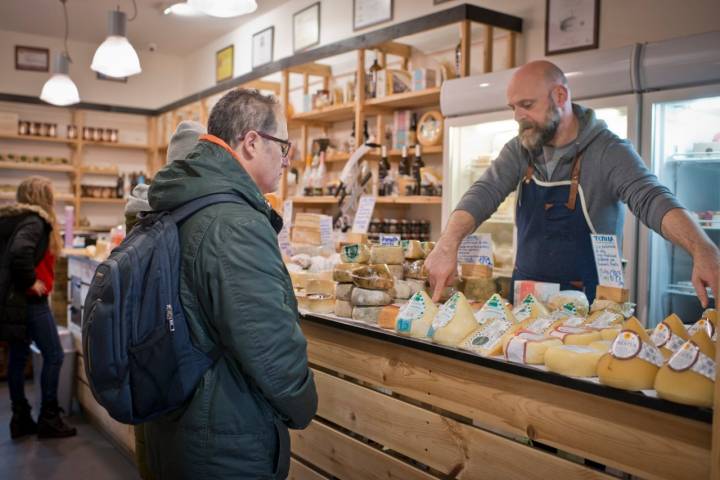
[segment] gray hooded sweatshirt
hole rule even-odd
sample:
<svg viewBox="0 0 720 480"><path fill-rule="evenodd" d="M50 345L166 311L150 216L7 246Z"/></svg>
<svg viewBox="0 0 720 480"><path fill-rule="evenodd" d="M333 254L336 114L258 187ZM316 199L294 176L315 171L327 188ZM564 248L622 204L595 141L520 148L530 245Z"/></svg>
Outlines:
<svg viewBox="0 0 720 480"><path fill-rule="evenodd" d="M672 193L648 170L643 161L628 141L621 139L609 130L604 121L597 119L592 109L573 104L573 111L579 122L579 133L571 148L567 148L549 179L544 163L542 152L530 152L524 148L517 136L506 143L498 157L478 180L465 193L455 209L470 212L478 226L492 215L507 196L519 187L530 161L535 165L534 177L539 181L554 182L569 180L573 161L577 152L584 150L581 166L580 187L591 223L590 228L594 233L616 235L621 246L624 217L622 202L626 203L635 216L647 226L660 234L662 219L669 210L682 207Z"/></svg>

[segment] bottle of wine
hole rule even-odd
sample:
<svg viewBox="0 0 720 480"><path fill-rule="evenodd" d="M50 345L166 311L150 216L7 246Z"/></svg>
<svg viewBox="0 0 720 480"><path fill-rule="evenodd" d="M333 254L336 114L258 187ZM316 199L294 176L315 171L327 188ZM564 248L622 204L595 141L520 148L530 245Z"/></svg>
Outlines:
<svg viewBox="0 0 720 480"><path fill-rule="evenodd" d="M425 165L422 159L421 154L421 145L416 143L415 148L415 158L412 167L412 175L415 180L415 190L414 188L415 195L421 195L421 170Z"/></svg>
<svg viewBox="0 0 720 480"><path fill-rule="evenodd" d="M401 175L410 175L410 164L408 156L408 147L403 145L402 149L401 160L399 165L398 174Z"/></svg>
<svg viewBox="0 0 720 480"><path fill-rule="evenodd" d="M115 197L118 198L123 198L125 190L124 185L124 180L122 174L119 174L117 179L116 182L116 188Z"/></svg>
<svg viewBox="0 0 720 480"><path fill-rule="evenodd" d="M412 146L417 143L417 116L414 111L411 115L411 119L409 128L408 133L408 145Z"/></svg>
<svg viewBox="0 0 720 480"><path fill-rule="evenodd" d="M368 93L370 98L375 98L377 93L377 80L378 74L377 76L378 71L382 70L382 67L378 64L377 55L369 69L370 75L370 80L368 88Z"/></svg>
<svg viewBox="0 0 720 480"><path fill-rule="evenodd" d="M349 145L350 143L350 151L353 151L356 147L355 139L356 139L355 125L355 121L353 120L351 125L352 129L351 131Z"/></svg>
<svg viewBox="0 0 720 480"><path fill-rule="evenodd" d="M390 169L390 165L388 159L387 153L387 149L386 145L382 145L381 150L381 159L379 165L379 171L378 175L379 179L378 194L380 196L385 196L392 195L392 185L390 184L388 189L388 184Z"/></svg>
<svg viewBox="0 0 720 480"><path fill-rule="evenodd" d="M462 55L461 48L461 43L459 42L456 47L455 52L455 69L456 77L460 77L461 75L461 59Z"/></svg>
<svg viewBox="0 0 720 480"><path fill-rule="evenodd" d="M369 140L368 123L368 121L366 120L364 121L363 132L363 139L364 143L367 143Z"/></svg>

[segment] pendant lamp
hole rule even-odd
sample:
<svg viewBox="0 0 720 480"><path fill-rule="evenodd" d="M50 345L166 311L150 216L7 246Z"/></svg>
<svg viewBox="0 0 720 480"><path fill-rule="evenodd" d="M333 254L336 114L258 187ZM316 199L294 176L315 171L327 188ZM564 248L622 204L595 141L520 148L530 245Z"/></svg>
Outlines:
<svg viewBox="0 0 720 480"><path fill-rule="evenodd" d="M65 48L63 52L57 54L54 59L53 66L53 74L46 82L41 90L40 99L53 105L60 106L66 106L78 103L80 101L78 89L72 80L69 76L69 65L71 62L67 47L67 42L69 26L66 7L66 0L60 0L63 7L65 22Z"/></svg>
<svg viewBox="0 0 720 480"><path fill-rule="evenodd" d="M125 13L118 10L108 12L108 25L109 35L96 51L93 58L91 65L92 70L114 78L120 78L138 74L142 71L137 53L126 37L127 17Z"/></svg>
<svg viewBox="0 0 720 480"><path fill-rule="evenodd" d="M188 4L195 9L207 15L215 17L227 18L234 17L251 13L257 9L257 4L255 0L188 0Z"/></svg>

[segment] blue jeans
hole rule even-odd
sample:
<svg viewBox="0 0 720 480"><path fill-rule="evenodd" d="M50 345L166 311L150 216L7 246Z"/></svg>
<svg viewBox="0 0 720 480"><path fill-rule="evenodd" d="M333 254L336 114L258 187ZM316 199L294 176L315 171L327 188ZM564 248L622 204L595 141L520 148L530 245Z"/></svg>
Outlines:
<svg viewBox="0 0 720 480"><path fill-rule="evenodd" d="M27 319L28 335L41 351L43 359L43 364L41 376L42 403L46 405L50 403L56 403L60 371L63 361L64 355L53 316L47 301L42 303L27 305ZM30 344L23 342L11 342L9 350L8 382L12 403L21 402L26 400L24 389L24 371L30 352Z"/></svg>

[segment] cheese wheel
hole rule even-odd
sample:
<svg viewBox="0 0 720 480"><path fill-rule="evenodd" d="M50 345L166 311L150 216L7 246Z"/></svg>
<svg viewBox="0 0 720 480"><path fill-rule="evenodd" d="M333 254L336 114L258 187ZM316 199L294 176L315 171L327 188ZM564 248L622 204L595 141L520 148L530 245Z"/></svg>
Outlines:
<svg viewBox="0 0 720 480"><path fill-rule="evenodd" d="M335 266L333 272L333 280L337 282L346 283L350 283L353 281L351 276L352 270L361 266L361 264L357 263L340 263Z"/></svg>
<svg viewBox="0 0 720 480"><path fill-rule="evenodd" d="M611 300L601 299L596 298L591 306L590 312L594 312L603 310L607 310L619 313L622 313L623 309L621 304L618 303Z"/></svg>
<svg viewBox="0 0 720 480"><path fill-rule="evenodd" d="M422 247L421 242L417 240L402 240L401 243L405 259L413 260L425 258L425 252Z"/></svg>
<svg viewBox="0 0 720 480"><path fill-rule="evenodd" d="M353 283L360 288L376 290L388 290L392 288L394 284L394 279L386 264L375 264L371 265L366 265L353 270L352 275Z"/></svg>
<svg viewBox="0 0 720 480"><path fill-rule="evenodd" d="M351 295L354 288L354 283L337 283L335 290L335 295L336 299L341 300L348 302L351 300Z"/></svg>
<svg viewBox="0 0 720 480"><path fill-rule="evenodd" d="M497 292L497 288L495 280L491 277L463 277L461 282L462 290L466 297L470 300L485 302L494 294Z"/></svg>
<svg viewBox="0 0 720 480"><path fill-rule="evenodd" d="M684 404L712 408L714 399L715 381L715 345L702 328L697 332L674 353L667 364L660 368L655 379L654 387L661 398Z"/></svg>
<svg viewBox="0 0 720 480"><path fill-rule="evenodd" d="M307 306L307 310L313 313L322 314L332 314L334 311L335 299L332 295L316 294L308 294L306 298Z"/></svg>
<svg viewBox="0 0 720 480"><path fill-rule="evenodd" d="M549 332L549 336L560 339L565 345L587 345L592 342L602 339L600 332L582 327L571 327L562 325Z"/></svg>
<svg viewBox="0 0 720 480"><path fill-rule="evenodd" d="M352 310L352 319L358 321L373 325L377 325L380 314L383 308L382 306L374 306L370 307L354 307Z"/></svg>
<svg viewBox="0 0 720 480"><path fill-rule="evenodd" d="M624 321L624 316L620 313L610 310L599 310L590 314L585 325L588 328L599 331L602 340L613 340L619 332Z"/></svg>
<svg viewBox="0 0 720 480"><path fill-rule="evenodd" d="M406 278L404 281L409 287L411 291L411 295L421 291L425 290L426 282L425 280L421 280Z"/></svg>
<svg viewBox="0 0 720 480"><path fill-rule="evenodd" d="M592 377L596 376L599 362L604 353L588 346L568 345L552 346L546 350L544 359L546 367L552 372L558 373L566 376L577 377Z"/></svg>
<svg viewBox="0 0 720 480"><path fill-rule="evenodd" d="M352 317L352 306L349 301L341 300L336 298L334 308L334 314L341 317L350 318Z"/></svg>
<svg viewBox="0 0 720 480"><path fill-rule="evenodd" d="M406 261L404 264L404 275L406 279L410 278L414 279L423 280L427 279L428 274L424 267L424 260L416 260L412 261Z"/></svg>
<svg viewBox="0 0 720 480"><path fill-rule="evenodd" d="M532 294L528 294L522 301L522 302L513 309L513 314L518 322L528 319L536 319L542 316L548 316L549 312L545 306Z"/></svg>
<svg viewBox="0 0 720 480"><path fill-rule="evenodd" d="M384 329L395 330L396 320L401 307L396 304L392 304L383 307L380 314L378 318L378 326Z"/></svg>
<svg viewBox="0 0 720 480"><path fill-rule="evenodd" d="M383 306L392 303L393 298L391 296L388 291L378 290L370 290L357 287L352 289L351 298L351 302L354 307L361 306Z"/></svg>
<svg viewBox="0 0 720 480"><path fill-rule="evenodd" d="M612 346L612 341L610 340L599 340L597 341L591 342L588 346L588 347L593 348L604 353L609 351L611 346Z"/></svg>
<svg viewBox="0 0 720 480"><path fill-rule="evenodd" d="M402 265L394 265L388 264L387 267L390 272L395 279L403 280L405 276L404 271L404 266Z"/></svg>
<svg viewBox="0 0 720 480"><path fill-rule="evenodd" d="M361 243L356 243L343 246L340 252L341 260L345 263L358 263L363 264L368 263L370 256L370 250L367 244Z"/></svg>
<svg viewBox="0 0 720 480"><path fill-rule="evenodd" d="M428 334L434 342L444 345L451 346L456 346L477 328L477 322L474 317L473 312L465 297L462 293L457 292L446 302L440 308L432 321L431 328Z"/></svg>
<svg viewBox="0 0 720 480"><path fill-rule="evenodd" d="M292 284L295 289L305 289L309 279L312 278L310 274L304 271L300 272L296 272L290 271L289 274Z"/></svg>
<svg viewBox="0 0 720 480"><path fill-rule="evenodd" d="M481 264L474 264L465 263L460 264L461 272L461 276L465 277L492 278L493 270L492 266Z"/></svg>
<svg viewBox="0 0 720 480"><path fill-rule="evenodd" d="M372 264L383 264L402 265L404 261L404 254L401 246L377 245L372 245L370 253L370 258L369 262Z"/></svg>
<svg viewBox="0 0 720 480"><path fill-rule="evenodd" d="M652 389L658 369L664 363L664 358L660 350L656 347L639 322L635 317L631 317L623 324L623 328L613 342L610 351L603 356L598 364L598 376L601 383L617 388L634 391L648 389Z"/></svg>
<svg viewBox="0 0 720 480"><path fill-rule="evenodd" d="M328 280L316 278L308 280L307 284L305 288L307 294L319 294L323 295L330 296L334 295L335 291L335 282Z"/></svg>
<svg viewBox="0 0 720 480"><path fill-rule="evenodd" d="M412 288L410 284L402 280L395 279L395 283L393 288L395 293L394 295L395 299L408 300L414 293Z"/></svg>
<svg viewBox="0 0 720 480"><path fill-rule="evenodd" d="M653 344L659 348L667 361L675 352L677 352L690 337L681 319L675 314L671 314L662 322L657 325L650 335Z"/></svg>
<svg viewBox="0 0 720 480"><path fill-rule="evenodd" d="M433 321L438 312L437 308L425 291L421 291L414 294L406 304L402 307L398 313L395 324L395 329L398 334L418 338L427 338Z"/></svg>
<svg viewBox="0 0 720 480"><path fill-rule="evenodd" d="M296 291L295 294L297 302L298 309L304 310L308 310L308 303L307 294L303 291Z"/></svg>
<svg viewBox="0 0 720 480"><path fill-rule="evenodd" d="M550 347L563 345L560 339L545 336L528 332L515 332L515 334L509 336L505 339L503 347L503 353L506 359L517 363L530 364L544 364L545 354L546 350Z"/></svg>

